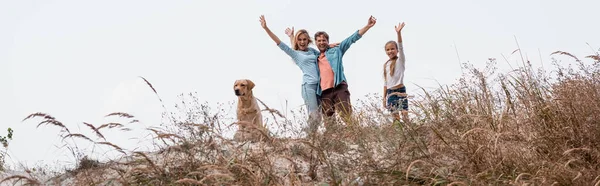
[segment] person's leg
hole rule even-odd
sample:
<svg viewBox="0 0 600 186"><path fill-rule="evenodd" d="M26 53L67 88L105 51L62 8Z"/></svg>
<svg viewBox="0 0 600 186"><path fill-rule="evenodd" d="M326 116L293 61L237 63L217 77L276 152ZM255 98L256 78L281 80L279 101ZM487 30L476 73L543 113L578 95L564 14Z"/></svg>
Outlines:
<svg viewBox="0 0 600 186"><path fill-rule="evenodd" d="M335 112L334 104L333 100L334 94L333 90L329 89L330 90L324 91L322 92L321 97L321 105L324 123L326 129L331 126L334 122L333 119L336 119L332 116Z"/></svg>
<svg viewBox="0 0 600 186"><path fill-rule="evenodd" d="M400 115L398 111L394 111L393 113L392 111L392 115L394 119L394 122L399 121L400 121L401 117L400 119Z"/></svg>
<svg viewBox="0 0 600 186"><path fill-rule="evenodd" d="M406 87L402 87L400 90L401 94L402 92L403 94L404 95L400 96L400 100L401 110L402 118L404 122L408 122L410 121L408 115L408 96L406 93Z"/></svg>
<svg viewBox="0 0 600 186"><path fill-rule="evenodd" d="M304 101L307 107L308 118L307 122L309 129L309 136L311 136L316 133L320 122L321 121L319 107L319 103L316 91L318 84L303 84L302 87L302 92Z"/></svg>
<svg viewBox="0 0 600 186"><path fill-rule="evenodd" d="M352 108L350 98L350 92L349 92L347 84L343 83L345 84L341 84L337 87L336 87L334 100L335 108L344 122L348 125L354 124L354 122L352 116L353 109Z"/></svg>
<svg viewBox="0 0 600 186"><path fill-rule="evenodd" d="M399 122L400 120L399 110L400 104L399 105L400 99L400 97L391 93L395 93L395 91L393 90L388 90L388 99L387 97L388 111L392 114L393 120L394 118L393 123Z"/></svg>

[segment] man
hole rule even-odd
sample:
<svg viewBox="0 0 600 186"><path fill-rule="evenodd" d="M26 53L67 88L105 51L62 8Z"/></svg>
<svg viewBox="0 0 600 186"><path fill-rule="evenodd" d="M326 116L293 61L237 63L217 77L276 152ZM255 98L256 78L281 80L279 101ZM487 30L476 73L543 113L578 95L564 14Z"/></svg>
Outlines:
<svg viewBox="0 0 600 186"><path fill-rule="evenodd" d="M342 58L351 45L361 38L369 29L375 25L376 19L371 15L367 25L361 29L355 32L349 37L342 41L338 46L331 48L329 46L329 37L327 33L323 31L315 32L315 39L317 47L320 51L320 55L318 58L318 64L320 79L319 85L316 93L321 96L322 110L326 119L326 128L329 123L327 121L331 119L331 116L337 111L346 124L351 124L352 107L350 101L350 93L348 90L348 85L345 77Z"/></svg>

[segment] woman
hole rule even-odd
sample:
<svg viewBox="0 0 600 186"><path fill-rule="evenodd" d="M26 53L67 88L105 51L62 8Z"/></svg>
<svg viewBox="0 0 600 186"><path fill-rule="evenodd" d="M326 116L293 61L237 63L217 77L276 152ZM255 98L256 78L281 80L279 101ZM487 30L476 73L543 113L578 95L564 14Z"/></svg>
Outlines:
<svg viewBox="0 0 600 186"><path fill-rule="evenodd" d="M317 58L320 52L318 50L308 47L312 42L307 31L303 29L298 31L292 41L293 49L288 46L284 43L267 27L264 15L261 15L260 19L261 25L266 32L277 45L277 46L292 58L295 63L301 70L303 74L303 78L301 90L303 99L308 111L310 121L319 121L319 103L316 91L320 79L317 64ZM293 36L293 30L285 30L289 37ZM336 46L336 44L332 44L332 46Z"/></svg>
<svg viewBox="0 0 600 186"><path fill-rule="evenodd" d="M398 41L388 41L385 45L385 51L389 59L384 64L384 97L383 104L392 114L395 121L399 121L400 117L398 111L402 112L402 118L404 122L408 122L408 101L406 92L406 88L403 83L405 67L405 57L403 47L401 32L405 24L401 23L397 26L395 26Z"/></svg>

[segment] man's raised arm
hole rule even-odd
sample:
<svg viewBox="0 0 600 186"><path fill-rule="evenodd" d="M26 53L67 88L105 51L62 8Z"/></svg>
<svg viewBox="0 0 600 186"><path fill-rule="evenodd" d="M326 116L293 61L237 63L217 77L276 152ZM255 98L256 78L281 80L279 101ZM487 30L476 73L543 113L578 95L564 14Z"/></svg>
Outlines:
<svg viewBox="0 0 600 186"><path fill-rule="evenodd" d="M372 16L371 16L368 21L368 24L366 26L359 30L358 34L361 36L363 36L369 29L375 25L376 21L376 19Z"/></svg>
<svg viewBox="0 0 600 186"><path fill-rule="evenodd" d="M343 54L344 53L345 53L353 43L354 43L364 35L369 29L375 25L376 21L376 19L372 16L370 16L367 25L362 28L349 37L342 41L339 46Z"/></svg>

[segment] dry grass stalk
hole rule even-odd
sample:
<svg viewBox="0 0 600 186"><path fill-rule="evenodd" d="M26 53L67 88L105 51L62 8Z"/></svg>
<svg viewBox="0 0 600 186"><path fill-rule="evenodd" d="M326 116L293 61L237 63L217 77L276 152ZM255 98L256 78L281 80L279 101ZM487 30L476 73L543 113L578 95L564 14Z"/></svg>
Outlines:
<svg viewBox="0 0 600 186"><path fill-rule="evenodd" d="M105 116L105 117L114 116L122 117L127 118L133 118L134 116L127 113L119 112L113 112L115 113L111 113Z"/></svg>
<svg viewBox="0 0 600 186"><path fill-rule="evenodd" d="M121 127L125 126L119 123L106 123L108 124L103 124L97 128L97 130L101 130L100 129L108 127L109 128Z"/></svg>
<svg viewBox="0 0 600 186"><path fill-rule="evenodd" d="M107 139L103 136L101 132L99 132L99 129L98 129L94 126L91 124L84 122L84 125L88 126L91 130L93 130L96 135L101 138L105 140Z"/></svg>
<svg viewBox="0 0 600 186"><path fill-rule="evenodd" d="M52 125L60 127L61 129L69 133L70 133L70 130L62 123L58 121L53 117L47 114L38 112L39 113L34 113L29 115L25 118L21 121L23 121L37 117L43 117L44 120L39 123L36 127L37 128L42 125L45 124L52 124Z"/></svg>
<svg viewBox="0 0 600 186"><path fill-rule="evenodd" d="M126 154L126 152L120 147L112 143L108 142L96 142L96 144L107 145L112 147L119 152L123 153L121 154Z"/></svg>
<svg viewBox="0 0 600 186"><path fill-rule="evenodd" d="M25 185L41 185L41 183L37 180L25 176L19 175L12 175L14 176L9 176L5 178L0 181L0 184L5 182L7 181L14 180L13 183L14 184L18 183L18 182L23 180Z"/></svg>
<svg viewBox="0 0 600 186"><path fill-rule="evenodd" d="M183 178L183 179L178 180L174 183L185 184L200 185L202 185L202 182L194 179L187 178Z"/></svg>
<svg viewBox="0 0 600 186"><path fill-rule="evenodd" d="M82 134L76 133L71 133L66 135L63 137L63 141L66 138L79 138L84 139L90 142L94 143L94 141L88 137Z"/></svg>

